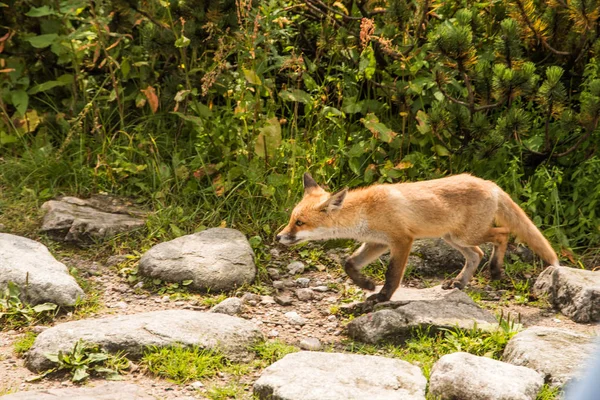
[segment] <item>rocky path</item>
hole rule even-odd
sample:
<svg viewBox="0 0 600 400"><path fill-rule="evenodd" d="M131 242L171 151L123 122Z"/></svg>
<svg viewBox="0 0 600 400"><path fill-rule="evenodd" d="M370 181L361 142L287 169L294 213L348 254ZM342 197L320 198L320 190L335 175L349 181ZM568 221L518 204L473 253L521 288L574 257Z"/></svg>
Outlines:
<svg viewBox="0 0 600 400"><path fill-rule="evenodd" d="M13 346L26 335L22 330L0 330L0 395L16 392L24 399L56 395L52 390L80 389L66 376L29 383L28 379L48 366L44 353L70 348L79 337L94 341L110 351L125 349L133 358L133 367L114 384L92 377L84 387L100 389L82 395L99 399L209 399L209 387L226 386L234 380L244 389L235 398L269 397L293 400L363 398L425 399L427 380L420 367L395 358L382 357L383 352L368 356L348 353L348 344L377 346L384 340L402 344L415 328L464 328L495 329L498 314L519 316L524 330L512 339L500 361L458 352L442 357L431 370L429 391L434 394L450 393L466 400L476 397L486 385L501 392L507 385L493 375L521 381L507 397L488 397L534 399L544 382L561 388L580 371L583 357L593 353L592 336L599 334L596 325L598 310L594 301L597 275L568 269L546 272L535 288L538 295L547 297L556 306L517 304L505 292L474 280L471 297L461 291L444 291L436 287L444 278L409 276L390 304L352 316L347 315L365 296L347 278L337 263L347 254L348 249L323 252L319 244L307 248L319 255L300 262L298 254L270 247L271 259L265 266L270 278L258 285L249 283L255 278L246 255L253 250L234 232L218 231L226 240L239 242L235 250L223 250L218 243L216 253L205 253L206 243L212 241L205 234L186 237L161 247L170 247L171 257L155 250L147 267L148 281L162 277L159 285L131 282L123 268L138 264L121 254L90 261L89 250L59 252L56 268L64 273L76 270L86 292L96 295L95 306L84 313L64 313L48 324L29 328L39 336L26 358L17 355ZM289 355L269 366L249 369L239 377L224 372L209 380L177 384L153 376L138 365L135 355L145 346L178 343L218 349L233 359L245 363L255 356L245 351L252 343L277 340L307 351ZM220 263L227 266L231 254L235 268L245 271L233 274L233 279L244 277L245 282L235 282L241 289L227 288L227 277L216 268L207 277L220 285L230 297L210 312L214 305L226 297L217 293L209 295L170 286L163 281L175 272L178 283L190 278L199 289L207 272L195 270L199 259L208 259L208 269ZM419 247L419 257L411 263L424 274L441 261ZM479 374L472 384L457 388L454 382L483 369L494 371L489 377ZM89 226L84 217L78 213L78 226ZM10 235L0 234L0 242L15 240ZM58 396L76 399L76 391ZM79 231L68 228L71 241ZM455 255L440 254L440 258L450 260ZM202 245L195 250L190 250L198 239ZM326 260L331 266L324 269L321 260Z"/></svg>

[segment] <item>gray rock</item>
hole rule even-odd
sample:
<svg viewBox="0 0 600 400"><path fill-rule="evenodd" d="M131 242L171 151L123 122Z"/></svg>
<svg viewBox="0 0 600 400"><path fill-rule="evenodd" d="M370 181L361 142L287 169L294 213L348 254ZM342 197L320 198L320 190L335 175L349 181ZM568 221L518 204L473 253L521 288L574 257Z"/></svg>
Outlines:
<svg viewBox="0 0 600 400"><path fill-rule="evenodd" d="M306 324L306 319L301 316L296 312L295 311L291 311L284 314L287 319L288 319L289 323L293 325L297 325L301 326Z"/></svg>
<svg viewBox="0 0 600 400"><path fill-rule="evenodd" d="M280 305L283 306L289 306L293 304L293 300L289 295L285 294L281 294L274 297L275 302Z"/></svg>
<svg viewBox="0 0 600 400"><path fill-rule="evenodd" d="M544 375L546 381L552 386L564 386L572 379L577 377L582 373L581 369L586 363L586 359L593 355L595 347L590 336L563 329L544 327L532 327L514 336L508 343L504 351L503 360L512 364L531 368Z"/></svg>
<svg viewBox="0 0 600 400"><path fill-rule="evenodd" d="M257 303L261 300L261 296L257 294L247 292L242 295L241 299L243 303L253 302Z"/></svg>
<svg viewBox="0 0 600 400"><path fill-rule="evenodd" d="M156 398L146 394L143 388L133 384L118 382L106 382L94 387L79 387L56 389L44 389L19 392L3 396L0 396L2 400L55 400L59 399L80 400L152 400Z"/></svg>
<svg viewBox="0 0 600 400"><path fill-rule="evenodd" d="M287 266L288 273L291 275L302 274L304 271L305 267L303 263L299 261L294 261Z"/></svg>
<svg viewBox="0 0 600 400"><path fill-rule="evenodd" d="M299 352L289 354L265 369L254 385L254 393L259 399L280 400L360 400L368 399L387 400L424 400L427 381L419 368L405 361L377 356L318 352Z"/></svg>
<svg viewBox="0 0 600 400"><path fill-rule="evenodd" d="M285 287L285 285L283 281L276 280L272 282L274 288L280 290L284 289Z"/></svg>
<svg viewBox="0 0 600 400"><path fill-rule="evenodd" d="M411 255L409 259L409 265L413 267L418 273L424 276L444 276L444 274L453 274L462 269L465 261L461 253L449 245L442 239L420 239L414 241L411 251Z"/></svg>
<svg viewBox="0 0 600 400"><path fill-rule="evenodd" d="M431 371L429 385L429 392L434 396L438 396L442 400L451 400L455 399L468 400L535 400L537 395L544 383L543 377L535 371L529 368L513 365L485 357L481 357L462 352L458 352L443 356L435 363Z"/></svg>
<svg viewBox="0 0 600 400"><path fill-rule="evenodd" d="M310 283L310 279L308 278L297 278L296 281L297 286L303 288L308 288Z"/></svg>
<svg viewBox="0 0 600 400"><path fill-rule="evenodd" d="M267 272L269 276L272 280L277 280L280 278L280 274L278 269L274 268L267 268Z"/></svg>
<svg viewBox="0 0 600 400"><path fill-rule="evenodd" d="M299 300L304 301L309 301L313 299L314 297L314 293L312 289L308 288L302 288L296 290L296 295Z"/></svg>
<svg viewBox="0 0 600 400"><path fill-rule="evenodd" d="M142 256L139 265L139 275L174 282L180 282L186 280L193 280L189 287L200 290L221 291L230 290L254 280L256 273L253 251L246 237L239 231L226 228L213 228L190 235L186 235L173 240L155 245Z"/></svg>
<svg viewBox="0 0 600 400"><path fill-rule="evenodd" d="M305 338L300 341L299 346L301 349L311 351L318 351L322 349L322 345L319 339L311 337L307 338Z"/></svg>
<svg viewBox="0 0 600 400"><path fill-rule="evenodd" d="M269 305L274 304L276 303L275 299L271 296L266 295L260 297L260 304L265 305Z"/></svg>
<svg viewBox="0 0 600 400"><path fill-rule="evenodd" d="M550 266L540 274L534 286L533 291L536 296L547 296L548 300L552 305L574 321L581 323L596 321L600 321L600 271L593 271L564 267L554 267Z"/></svg>
<svg viewBox="0 0 600 400"><path fill-rule="evenodd" d="M319 285L321 286L316 286L312 288L314 291L323 293L329 291L329 287L324 285Z"/></svg>
<svg viewBox="0 0 600 400"><path fill-rule="evenodd" d="M31 371L38 372L53 366L43 354L61 351L70 351L79 339L99 345L109 352L125 351L131 359L139 358L146 347L151 346L162 347L179 344L186 346L196 346L220 351L229 358L235 361L246 361L253 358L253 352L247 349L263 339L261 332L253 323L243 319L223 314L201 312L186 310L167 310L98 319L79 320L60 324L46 330L37 337L27 356L26 365Z"/></svg>
<svg viewBox="0 0 600 400"><path fill-rule="evenodd" d="M53 239L59 241L71 242L82 245L104 240L123 232L127 232L141 228L145 226L144 213L134 208L120 200L110 196L102 196L98 195L86 200L73 197L64 197L59 200L50 200L43 204L41 208L46 211L41 228L41 232L45 233Z"/></svg>
<svg viewBox="0 0 600 400"><path fill-rule="evenodd" d="M66 266L55 259L44 245L31 239L4 233L0 233L0 292L5 290L9 282L15 283L21 290L21 300L34 305L39 303L50 302L62 306L73 306L78 298L82 298L85 294L76 281L70 274Z"/></svg>
<svg viewBox="0 0 600 400"><path fill-rule="evenodd" d="M463 329L471 329L476 326L483 330L491 330L497 328L497 319L489 312L482 309L466 294L458 289L444 290L438 286L430 289L414 289L402 288L391 297L396 301L378 304L374 312L359 317L351 321L347 326L349 337L368 343L376 343L382 341L402 342L409 338L414 328L424 328L433 333L440 329L451 329L457 327Z"/></svg>
<svg viewBox="0 0 600 400"><path fill-rule="evenodd" d="M242 300L236 297L232 297L224 300L218 304L213 307L209 312L225 314L233 316L241 313L242 309Z"/></svg>

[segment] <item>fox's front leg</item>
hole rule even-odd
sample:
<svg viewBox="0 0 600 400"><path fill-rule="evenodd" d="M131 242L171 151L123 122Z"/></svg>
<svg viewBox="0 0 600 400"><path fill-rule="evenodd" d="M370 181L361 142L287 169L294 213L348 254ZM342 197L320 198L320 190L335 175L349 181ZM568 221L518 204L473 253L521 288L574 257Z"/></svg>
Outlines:
<svg viewBox="0 0 600 400"><path fill-rule="evenodd" d="M388 246L386 244L374 243L363 243L345 262L344 269L347 274L356 285L364 289L371 290L371 291L375 289L375 284L360 272L362 268L378 258L388 250Z"/></svg>
<svg viewBox="0 0 600 400"><path fill-rule="evenodd" d="M413 240L412 238L404 238L399 240L394 241L391 246L391 259L386 272L386 278L384 286L379 293L371 295L367 300L368 301L379 302L388 301L399 286L402 280L405 271L408 258Z"/></svg>

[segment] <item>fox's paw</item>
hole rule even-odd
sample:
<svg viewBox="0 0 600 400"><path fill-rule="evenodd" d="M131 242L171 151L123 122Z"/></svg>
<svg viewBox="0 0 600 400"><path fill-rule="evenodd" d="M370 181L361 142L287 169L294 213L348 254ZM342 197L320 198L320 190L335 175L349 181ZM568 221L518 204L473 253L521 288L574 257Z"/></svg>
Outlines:
<svg viewBox="0 0 600 400"><path fill-rule="evenodd" d="M460 280L452 279L448 279L442 283L442 289L443 289L447 290L456 288L461 290L465 287L464 286Z"/></svg>
<svg viewBox="0 0 600 400"><path fill-rule="evenodd" d="M379 303L384 302L388 300L386 295L383 293L379 292L371 295L365 300L368 302L375 303Z"/></svg>
<svg viewBox="0 0 600 400"><path fill-rule="evenodd" d="M372 281L366 278L365 278L355 283L361 288L370 291L374 291L376 287L375 283Z"/></svg>

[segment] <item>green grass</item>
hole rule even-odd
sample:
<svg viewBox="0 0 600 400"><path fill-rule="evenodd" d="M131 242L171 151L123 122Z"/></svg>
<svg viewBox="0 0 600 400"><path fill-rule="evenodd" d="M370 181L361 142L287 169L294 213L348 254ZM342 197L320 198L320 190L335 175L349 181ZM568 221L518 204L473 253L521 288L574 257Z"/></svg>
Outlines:
<svg viewBox="0 0 600 400"><path fill-rule="evenodd" d="M537 395L536 400L554 400L559 398L562 392L560 388L556 387L553 388L546 384L545 384Z"/></svg>
<svg viewBox="0 0 600 400"><path fill-rule="evenodd" d="M240 399L243 398L244 392L244 385L237 382L231 382L224 386L215 385L209 388L206 394L207 397L212 400Z"/></svg>
<svg viewBox="0 0 600 400"><path fill-rule="evenodd" d="M195 347L170 346L161 348L153 347L146 350L142 356L141 364L146 367L148 371L155 375L169 380L178 384L182 384L201 379L214 377L220 371L226 368L231 363L221 354L214 351L202 349Z"/></svg>
<svg viewBox="0 0 600 400"><path fill-rule="evenodd" d="M37 334L31 331L27 331L17 340L15 341L13 345L15 353L22 357L32 346L37 336Z"/></svg>
<svg viewBox="0 0 600 400"><path fill-rule="evenodd" d="M285 356L285 355L300 351L297 347L287 344L278 340L270 340L259 343L252 348L256 354L262 365L266 366L271 364L279 360Z"/></svg>

